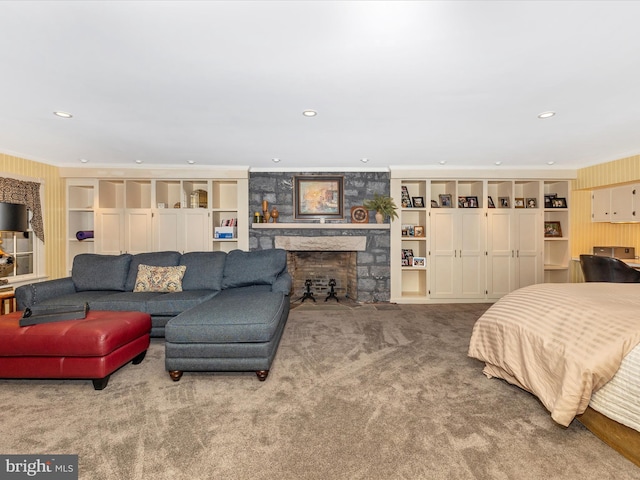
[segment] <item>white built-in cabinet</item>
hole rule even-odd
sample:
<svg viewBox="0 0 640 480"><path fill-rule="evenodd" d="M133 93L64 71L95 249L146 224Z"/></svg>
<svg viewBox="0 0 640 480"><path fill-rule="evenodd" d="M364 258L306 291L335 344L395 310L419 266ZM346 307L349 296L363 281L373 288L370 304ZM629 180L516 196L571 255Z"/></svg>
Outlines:
<svg viewBox="0 0 640 480"><path fill-rule="evenodd" d="M542 213L537 209L528 209L521 211L514 209L496 209L488 210L487 237L487 299L497 299L515 289L543 281L543 268L542 255L543 251L542 222Z"/></svg>
<svg viewBox="0 0 640 480"><path fill-rule="evenodd" d="M75 256L82 253L115 254L173 250L182 252L203 251L230 251L236 249L248 250L248 172L242 171L231 175L227 172L218 178L88 178L67 178L67 265L70 270ZM215 238L215 228L234 221L236 229L234 238ZM79 240L76 235L80 231L93 231L94 238ZM91 172L82 171L87 175Z"/></svg>
<svg viewBox="0 0 640 480"><path fill-rule="evenodd" d="M606 188L592 191L592 222L611 222L611 188Z"/></svg>
<svg viewBox="0 0 640 480"><path fill-rule="evenodd" d="M632 223L640 221L640 184L629 184L615 187L594 190L592 193L592 222L598 222L623 223Z"/></svg>
<svg viewBox="0 0 640 480"><path fill-rule="evenodd" d="M570 251L569 246L569 180L519 179L451 179L405 177L392 173L391 194L399 208L399 217L391 224L391 301L400 303L459 302L493 301L514 290L532 284L546 282L567 282L569 278ZM562 237L545 237L545 222L559 222L562 228ZM565 198L567 206L562 208L545 206L545 195ZM423 197L422 207L414 207L414 197ZM403 204L403 198L408 196L412 205ZM419 237L415 235L416 227L425 234ZM407 253L413 254L413 259L407 259Z"/></svg>
<svg viewBox="0 0 640 480"><path fill-rule="evenodd" d="M470 299L484 298L485 292L485 236L477 233L484 231L486 219L482 212L477 209L441 209L431 209L429 226L430 236L430 247L427 265L431 264L430 275L433 280L430 285L430 297L436 299L447 299L451 298Z"/></svg>

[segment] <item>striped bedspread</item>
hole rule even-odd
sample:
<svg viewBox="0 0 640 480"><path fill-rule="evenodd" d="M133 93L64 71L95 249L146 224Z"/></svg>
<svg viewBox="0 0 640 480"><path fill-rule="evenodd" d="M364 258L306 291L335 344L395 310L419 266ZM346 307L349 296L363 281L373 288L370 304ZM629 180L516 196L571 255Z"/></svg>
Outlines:
<svg viewBox="0 0 640 480"><path fill-rule="evenodd" d="M589 403L592 393L606 384L617 372L623 359L640 341L640 284L602 283L577 283L573 284L537 284L511 292L493 305L477 321L474 327L469 348L469 355L486 363L483 373L489 377L499 377L536 395L550 412L553 419L561 425L568 426L576 415L584 412Z"/></svg>

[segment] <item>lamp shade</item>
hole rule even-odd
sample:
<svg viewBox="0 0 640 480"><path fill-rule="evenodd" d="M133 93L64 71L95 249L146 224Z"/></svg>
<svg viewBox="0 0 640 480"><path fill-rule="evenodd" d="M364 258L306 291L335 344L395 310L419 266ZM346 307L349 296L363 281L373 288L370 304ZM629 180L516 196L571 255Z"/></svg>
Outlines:
<svg viewBox="0 0 640 480"><path fill-rule="evenodd" d="M17 204L0 202L0 231L11 231L24 232L28 230L28 214L26 205Z"/></svg>

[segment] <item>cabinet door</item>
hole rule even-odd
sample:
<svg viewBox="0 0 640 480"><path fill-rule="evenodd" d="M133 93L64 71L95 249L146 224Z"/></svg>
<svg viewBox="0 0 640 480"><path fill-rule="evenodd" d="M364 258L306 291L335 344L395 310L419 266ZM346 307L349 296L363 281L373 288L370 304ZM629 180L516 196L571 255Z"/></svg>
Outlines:
<svg viewBox="0 0 640 480"><path fill-rule="evenodd" d="M108 255L118 255L124 252L124 214L122 210L108 210L97 211L96 217L94 234L95 240L96 253Z"/></svg>
<svg viewBox="0 0 640 480"><path fill-rule="evenodd" d="M458 262L457 283L458 287L457 294L458 298L484 298L486 281L485 277L486 267L485 249L486 245L486 227L485 216L476 209L462 209L457 212L457 221L456 232L458 232Z"/></svg>
<svg viewBox="0 0 640 480"><path fill-rule="evenodd" d="M611 189L601 189L592 191L592 222L610 222L611 204Z"/></svg>
<svg viewBox="0 0 640 480"><path fill-rule="evenodd" d="M457 262L457 247L456 243L455 218L453 209L433 209L431 212L430 225L431 239L431 267L430 294L432 298L455 298L456 293L455 276L455 266Z"/></svg>
<svg viewBox="0 0 640 480"><path fill-rule="evenodd" d="M188 209L184 211L184 222L182 230L183 239L182 252L207 251L211 251L211 243L209 240L211 237L209 226L210 225L208 212L196 209Z"/></svg>
<svg viewBox="0 0 640 480"><path fill-rule="evenodd" d="M496 299L516 289L543 281L544 266L543 262L542 213L536 209L515 211L495 212L489 213L488 228L488 257L487 294L489 298Z"/></svg>
<svg viewBox="0 0 640 480"><path fill-rule="evenodd" d="M625 186L616 187L611 189L611 211L610 222L632 222L637 221L640 215L636 215L635 204L636 192L640 185L623 185Z"/></svg>
<svg viewBox="0 0 640 480"><path fill-rule="evenodd" d="M430 292L432 298L485 298L485 273L486 269L485 252L485 222L482 213L474 209L452 209L451 211L441 210L431 210L431 273Z"/></svg>
<svg viewBox="0 0 640 480"><path fill-rule="evenodd" d="M148 252L152 251L152 218L151 211L144 209L125 210L125 244L127 252L133 254Z"/></svg>
<svg viewBox="0 0 640 480"><path fill-rule="evenodd" d="M516 224L515 244L516 250L516 274L517 284L514 288L521 288L530 285L542 282L544 270L542 252L543 239L542 234L542 214L537 211L532 210L530 211L522 211L515 213L517 219Z"/></svg>
<svg viewBox="0 0 640 480"><path fill-rule="evenodd" d="M160 209L153 213L153 251L182 251L181 239L184 234L184 228L181 221L182 209Z"/></svg>
<svg viewBox="0 0 640 480"><path fill-rule="evenodd" d="M487 254L487 292L488 298L497 299L513 290L516 283L515 276L515 243L514 234L516 230L513 224L515 218L509 209L491 209L488 215Z"/></svg>

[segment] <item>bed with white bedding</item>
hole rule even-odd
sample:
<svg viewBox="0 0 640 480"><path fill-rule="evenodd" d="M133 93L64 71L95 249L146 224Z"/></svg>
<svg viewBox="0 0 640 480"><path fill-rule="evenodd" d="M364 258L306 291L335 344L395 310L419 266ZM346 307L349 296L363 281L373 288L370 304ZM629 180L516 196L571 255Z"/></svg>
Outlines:
<svg viewBox="0 0 640 480"><path fill-rule="evenodd" d="M637 345L623 360L619 369L612 379L600 389L592 394L589 406L609 418L640 432L640 345Z"/></svg>
<svg viewBox="0 0 640 480"><path fill-rule="evenodd" d="M593 409L628 430L625 434L633 435L640 446L640 284L602 283L589 282L570 284L541 284L529 286L510 293L491 306L475 323L468 354L486 363L483 373L489 377L501 378L528 391L537 396L557 423L567 427L576 416L592 430L582 417L589 418ZM640 452L637 457L631 461L640 462Z"/></svg>

